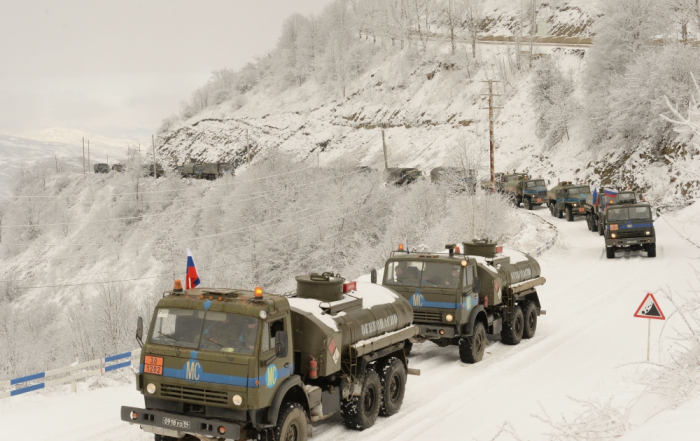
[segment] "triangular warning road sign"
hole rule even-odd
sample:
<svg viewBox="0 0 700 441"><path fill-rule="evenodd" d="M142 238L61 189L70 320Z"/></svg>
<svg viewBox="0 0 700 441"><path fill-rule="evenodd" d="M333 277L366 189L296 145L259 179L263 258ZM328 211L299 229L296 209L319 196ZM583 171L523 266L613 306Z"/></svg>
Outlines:
<svg viewBox="0 0 700 441"><path fill-rule="evenodd" d="M653 295L654 294L648 293L644 300L639 307L637 311L634 315L634 317L652 319L665 320L665 317Z"/></svg>

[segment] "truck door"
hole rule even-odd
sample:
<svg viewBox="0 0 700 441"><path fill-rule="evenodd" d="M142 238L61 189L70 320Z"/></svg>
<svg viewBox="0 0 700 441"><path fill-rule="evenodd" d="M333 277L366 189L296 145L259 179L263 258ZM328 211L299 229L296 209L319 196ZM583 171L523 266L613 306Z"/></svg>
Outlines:
<svg viewBox="0 0 700 441"><path fill-rule="evenodd" d="M474 265L465 266L463 273L462 305L466 313L462 315L465 324L469 317L469 313L478 303L478 294L474 292L475 279L476 275L476 270Z"/></svg>
<svg viewBox="0 0 700 441"><path fill-rule="evenodd" d="M260 388L260 404L270 404L279 386L290 376L293 371L293 351L291 335L291 325L289 317L281 316L282 317L272 318L263 323L261 347L260 368L259 374ZM276 356L275 344L277 335L281 331L287 332L288 348L286 357L280 357Z"/></svg>

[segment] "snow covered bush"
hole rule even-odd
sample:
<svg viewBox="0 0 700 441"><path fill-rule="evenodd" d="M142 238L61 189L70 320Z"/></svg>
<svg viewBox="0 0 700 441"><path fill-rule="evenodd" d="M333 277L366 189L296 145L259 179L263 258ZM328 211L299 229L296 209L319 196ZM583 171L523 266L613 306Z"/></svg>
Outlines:
<svg viewBox="0 0 700 441"><path fill-rule="evenodd" d="M537 136L545 141L545 148L551 148L561 141L565 135L568 139L568 126L579 108L572 96L574 89L573 80L562 72L554 59L550 58L544 58L538 62L532 73L532 87L530 92L537 118Z"/></svg>

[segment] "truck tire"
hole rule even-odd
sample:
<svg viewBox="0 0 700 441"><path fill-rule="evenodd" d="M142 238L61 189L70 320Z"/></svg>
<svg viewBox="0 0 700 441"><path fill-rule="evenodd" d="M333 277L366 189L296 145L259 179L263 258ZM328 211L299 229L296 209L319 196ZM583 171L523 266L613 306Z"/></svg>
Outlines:
<svg viewBox="0 0 700 441"><path fill-rule="evenodd" d="M537 308L534 302L530 301L525 301L520 304L523 314L524 321L523 332L522 338L527 339L534 337L536 331L537 325Z"/></svg>
<svg viewBox="0 0 700 441"><path fill-rule="evenodd" d="M550 202L549 206L552 217L557 217L555 204Z"/></svg>
<svg viewBox="0 0 700 441"><path fill-rule="evenodd" d="M341 415L345 426L351 429L362 431L374 425L379 414L381 399L381 385L379 377L375 371L370 369L366 373L362 385L361 395L353 397L341 403Z"/></svg>
<svg viewBox="0 0 700 441"><path fill-rule="evenodd" d="M566 206L566 216L567 222L572 222L574 219L573 210L572 212L572 207L568 206L567 208Z"/></svg>
<svg viewBox="0 0 700 441"><path fill-rule="evenodd" d="M597 225L598 234L601 236L604 234L604 227L601 223L600 220Z"/></svg>
<svg viewBox="0 0 700 441"><path fill-rule="evenodd" d="M407 378L407 373L403 362L397 358L392 357L385 365L380 379L382 390L379 415L386 417L392 416L400 410L404 397Z"/></svg>
<svg viewBox="0 0 700 441"><path fill-rule="evenodd" d="M514 316L513 322L509 325L504 326L501 332L501 339L502 343L509 345L515 345L519 344L522 338L523 334L524 323L524 319L522 310L519 305L515 305Z"/></svg>
<svg viewBox="0 0 700 441"><path fill-rule="evenodd" d="M656 257L656 250L655 243L650 243L652 244L649 244L646 251L647 251L647 257L654 258L652 257Z"/></svg>
<svg viewBox="0 0 700 441"><path fill-rule="evenodd" d="M531 198L527 198L526 202L527 208L529 211L533 210L533 205L532 200Z"/></svg>
<svg viewBox="0 0 700 441"><path fill-rule="evenodd" d="M606 255L608 259L614 259L615 257L615 247L606 247Z"/></svg>
<svg viewBox="0 0 700 441"><path fill-rule="evenodd" d="M459 354L461 362L472 364L481 361L483 357L487 343L486 332L483 323L480 321L475 321L474 328L472 336L460 339L459 344Z"/></svg>
<svg viewBox="0 0 700 441"><path fill-rule="evenodd" d="M558 214L557 218L562 219L564 216L564 211L560 210L557 210ZM555 208L556 210L556 207Z"/></svg>
<svg viewBox="0 0 700 441"><path fill-rule="evenodd" d="M412 351L413 343L408 340L406 340L404 344L404 352L406 356L410 355L411 351Z"/></svg>
<svg viewBox="0 0 700 441"><path fill-rule="evenodd" d="M293 402L288 402L283 404L278 417L276 426L274 430L275 434L274 440L285 441L306 441L308 437L307 417L303 408L299 403Z"/></svg>

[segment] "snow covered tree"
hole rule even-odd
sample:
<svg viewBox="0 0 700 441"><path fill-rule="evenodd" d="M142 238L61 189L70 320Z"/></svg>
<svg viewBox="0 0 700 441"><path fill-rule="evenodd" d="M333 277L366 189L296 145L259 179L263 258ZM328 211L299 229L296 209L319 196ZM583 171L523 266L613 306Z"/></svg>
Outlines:
<svg viewBox="0 0 700 441"><path fill-rule="evenodd" d="M545 140L545 147L550 148L559 142L566 134L568 138L568 127L577 107L572 95L574 89L573 82L562 73L555 60L548 58L544 58L536 66L532 74L532 86L530 94L537 116L537 136Z"/></svg>
<svg viewBox="0 0 700 441"><path fill-rule="evenodd" d="M472 49L472 58L476 58L476 45L479 35L485 28L486 24L484 20L484 0L459 0L464 15L464 25L468 32L470 37Z"/></svg>

